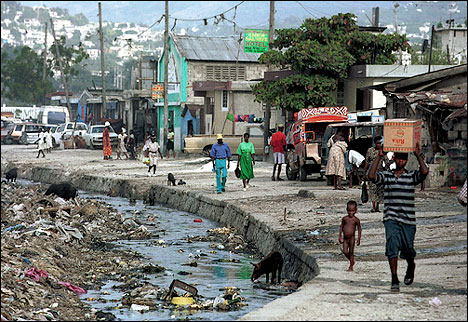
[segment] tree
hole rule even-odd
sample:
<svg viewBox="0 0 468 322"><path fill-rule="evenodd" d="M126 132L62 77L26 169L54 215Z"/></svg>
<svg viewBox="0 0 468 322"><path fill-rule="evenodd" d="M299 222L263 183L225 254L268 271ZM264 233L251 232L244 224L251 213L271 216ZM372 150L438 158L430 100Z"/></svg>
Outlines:
<svg viewBox="0 0 468 322"><path fill-rule="evenodd" d="M2 53L1 69L2 69L1 77L2 85L2 96L11 101L16 103L31 104L41 104L46 93L54 90L50 79L46 78L45 83L42 79L43 67L43 59L28 47L14 48L13 55L6 53ZM50 68L45 69L50 73Z"/></svg>
<svg viewBox="0 0 468 322"><path fill-rule="evenodd" d="M336 91L338 80L347 78L349 69L352 65L361 64L393 64L397 58L391 53L400 49L405 50L410 47L405 36L396 34L388 35L377 35L360 31L355 22L356 17L352 14L339 14L330 18L306 19L299 28L295 28L275 30L275 39L270 42L270 50L262 54L259 59L260 63L273 65L282 69L290 69L297 73L277 81L262 81L252 87L256 102L267 102L276 107L294 111L313 106L331 106L336 105Z"/></svg>
<svg viewBox="0 0 468 322"><path fill-rule="evenodd" d="M77 76L79 73L78 69L81 62L85 59L89 58L89 54L87 54L83 47L65 47L66 40L65 36L61 36L57 41L61 58L63 63L64 73L68 81L69 77L73 76ZM56 72L60 73L59 63L55 55L56 51L54 42L50 48L49 47L49 52L55 53L52 59L48 59L48 63L53 67L52 70Z"/></svg>

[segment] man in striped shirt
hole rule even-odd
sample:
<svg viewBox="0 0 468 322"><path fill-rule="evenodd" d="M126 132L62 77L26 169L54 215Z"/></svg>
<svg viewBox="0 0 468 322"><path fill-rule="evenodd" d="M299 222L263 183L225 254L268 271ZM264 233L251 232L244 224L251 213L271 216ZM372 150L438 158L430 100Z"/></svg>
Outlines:
<svg viewBox="0 0 468 322"><path fill-rule="evenodd" d="M408 153L395 153L396 170L377 172L376 170L384 155L381 147L378 156L374 161L369 171L368 178L378 185L382 184L384 188L384 215L383 220L385 228L386 240L386 250L385 254L389 261L392 279L391 291L399 292L399 282L397 272L398 255L407 261L408 265L404 281L406 285L411 285L414 279L415 264L414 259L416 255L414 248L414 240L416 229L416 222L414 201L415 197L414 190L417 184L423 182L429 171L420 154L420 148L417 143L416 148L415 155L419 163L419 170L409 171L405 169L408 159Z"/></svg>

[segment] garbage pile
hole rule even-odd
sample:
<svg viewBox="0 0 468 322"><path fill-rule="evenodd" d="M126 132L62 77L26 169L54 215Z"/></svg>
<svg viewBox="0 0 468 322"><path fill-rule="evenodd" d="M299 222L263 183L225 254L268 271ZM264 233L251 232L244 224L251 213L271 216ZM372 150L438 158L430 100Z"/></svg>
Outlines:
<svg viewBox="0 0 468 322"><path fill-rule="evenodd" d="M1 182L1 317L2 321L21 320L95 320L106 314L102 312L96 312L80 301L80 297L86 297L87 290L94 289L99 290L105 280L112 279L128 281L143 274L147 269L156 269L147 265L140 254L127 250L116 248L109 242L123 239L146 238L151 235L145 226L137 224L129 226L127 218L103 202L77 197L68 201L53 195L44 196L47 186L38 184L26 186Z"/></svg>
<svg viewBox="0 0 468 322"><path fill-rule="evenodd" d="M242 252L243 253L254 254L258 253L255 249L255 247L247 242L241 234L237 234L237 229L233 227L220 227L207 230L207 236L188 236L186 240L190 242L193 241L205 241L212 242L210 245L211 248L230 251L234 253Z"/></svg>

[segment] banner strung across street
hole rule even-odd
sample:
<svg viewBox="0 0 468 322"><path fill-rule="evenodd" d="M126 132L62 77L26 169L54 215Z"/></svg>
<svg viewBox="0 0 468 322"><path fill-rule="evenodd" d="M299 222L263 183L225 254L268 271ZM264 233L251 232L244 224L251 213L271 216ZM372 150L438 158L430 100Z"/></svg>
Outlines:
<svg viewBox="0 0 468 322"><path fill-rule="evenodd" d="M269 30L260 30L248 29L244 31L244 53L260 53L267 52L269 48Z"/></svg>

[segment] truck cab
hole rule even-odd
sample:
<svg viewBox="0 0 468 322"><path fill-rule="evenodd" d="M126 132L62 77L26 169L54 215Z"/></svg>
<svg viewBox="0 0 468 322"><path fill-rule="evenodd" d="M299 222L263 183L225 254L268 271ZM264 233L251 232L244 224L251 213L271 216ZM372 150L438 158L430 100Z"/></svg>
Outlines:
<svg viewBox="0 0 468 322"><path fill-rule="evenodd" d="M286 159L286 175L289 180L295 180L299 176L300 181L305 181L309 174L316 173L323 177L324 173L322 165L322 147L326 146L325 133L327 126L334 123L338 123L347 122L348 117L346 105L341 107L323 107L302 109L298 114L298 120L291 124L287 130L286 140L287 144Z"/></svg>

